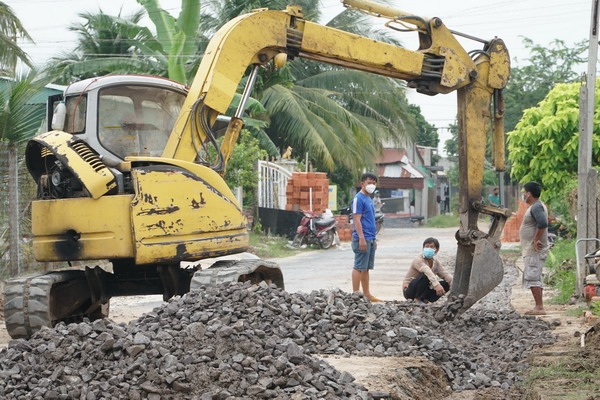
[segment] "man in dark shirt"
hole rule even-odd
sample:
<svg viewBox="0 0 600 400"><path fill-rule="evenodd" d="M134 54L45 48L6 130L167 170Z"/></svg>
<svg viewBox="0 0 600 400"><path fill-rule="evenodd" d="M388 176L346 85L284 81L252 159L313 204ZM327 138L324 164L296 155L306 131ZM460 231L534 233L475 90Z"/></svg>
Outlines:
<svg viewBox="0 0 600 400"><path fill-rule="evenodd" d="M542 189L540 184L536 182L528 182L523 186L522 200L530 206L525 213L523 219L520 229L520 242L524 265L523 280L524 285L531 290L535 303L535 307L531 310L526 312L527 315L546 315L543 305L543 294L542 271L549 248L548 243L548 215L546 206L539 199Z"/></svg>

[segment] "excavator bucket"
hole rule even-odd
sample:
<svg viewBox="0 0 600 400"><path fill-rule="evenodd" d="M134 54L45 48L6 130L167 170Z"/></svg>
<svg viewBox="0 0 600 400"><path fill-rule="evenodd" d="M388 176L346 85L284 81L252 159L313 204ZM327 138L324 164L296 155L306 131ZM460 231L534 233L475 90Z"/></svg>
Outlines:
<svg viewBox="0 0 600 400"><path fill-rule="evenodd" d="M469 307L490 292L502 281L504 273L503 263L498 251L488 240L482 239L475 244L475 251L473 259L473 265L469 282L469 288L465 300L465 305Z"/></svg>
<svg viewBox="0 0 600 400"><path fill-rule="evenodd" d="M502 260L496 248L486 239L480 239L474 242L474 250L472 253L472 261L465 265L469 258L471 258L471 254L462 254L467 256L462 258L460 253L468 251L470 253L469 249L459 245L455 277L458 281L453 283L453 290L459 292L453 294L464 298L459 313L463 312L469 308L476 302L495 288L502 280L504 272Z"/></svg>

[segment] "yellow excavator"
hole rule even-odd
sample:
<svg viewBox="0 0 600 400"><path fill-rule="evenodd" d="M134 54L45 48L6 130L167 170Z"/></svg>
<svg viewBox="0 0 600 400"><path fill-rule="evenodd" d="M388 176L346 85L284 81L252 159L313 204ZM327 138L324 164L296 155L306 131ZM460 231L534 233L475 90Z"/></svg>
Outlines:
<svg viewBox="0 0 600 400"><path fill-rule="evenodd" d="M243 124L242 117L259 69L273 62L277 67L298 57L405 80L408 86L426 95L458 93L460 196L460 227L456 235L458 247L452 293L461 299L461 312L467 309L501 282L504 270L499 255L500 235L509 211L480 204L487 133L492 132L497 170L503 170L503 90L509 78L510 61L502 39L480 40L483 48L467 52L459 42L458 36L472 37L449 30L439 18L427 19L366 0L343 0L345 6L386 19L388 28L417 33L420 47L415 51L306 21L299 7L290 6L284 11L261 9L235 18L222 27L210 41L191 87L162 78L133 75L113 75L84 80L68 86L62 95L48 99L48 131L32 139L26 147L26 164L37 185L37 198L32 204L33 251L37 260L49 262L69 261L70 269L8 280L5 289L5 323L11 338L28 337L42 327L86 318L95 319L107 316L110 297L160 293L166 299L206 284L228 281L266 281L284 287L282 272L276 264L258 259L234 256L245 252L249 246L246 219L236 198L222 177ZM251 70L235 115L223 118L246 71ZM480 212L494 216L489 232L480 231L477 224ZM228 125L219 146L215 127L225 119ZM217 259L209 268L199 268L194 261ZM92 260L108 260L107 266L89 266Z"/></svg>

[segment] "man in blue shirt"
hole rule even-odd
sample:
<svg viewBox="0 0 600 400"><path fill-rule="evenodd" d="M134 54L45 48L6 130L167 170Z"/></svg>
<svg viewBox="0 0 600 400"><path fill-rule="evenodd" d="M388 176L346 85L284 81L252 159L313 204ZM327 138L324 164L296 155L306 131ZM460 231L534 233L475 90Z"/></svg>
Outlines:
<svg viewBox="0 0 600 400"><path fill-rule="evenodd" d="M353 291L357 293L362 285L363 295L372 302L377 302L382 301L370 293L369 286L369 271L374 268L374 257L377 246L376 238L375 210L370 195L376 190L377 178L373 173L364 173L361 178L361 189L355 196L352 203L352 210L354 226L354 230L352 236L352 248L355 255L354 264L352 272L352 283Z"/></svg>

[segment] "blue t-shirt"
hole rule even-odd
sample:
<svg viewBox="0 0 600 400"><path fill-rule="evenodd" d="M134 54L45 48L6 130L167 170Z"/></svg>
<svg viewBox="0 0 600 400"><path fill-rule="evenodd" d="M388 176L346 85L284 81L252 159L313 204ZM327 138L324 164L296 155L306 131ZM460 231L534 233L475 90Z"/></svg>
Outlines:
<svg viewBox="0 0 600 400"><path fill-rule="evenodd" d="M376 236L375 211L373 203L370 197L359 191L355 196L352 203L352 211L353 215L360 214L363 233L366 240L374 240ZM352 235L353 239L359 240L355 229Z"/></svg>

